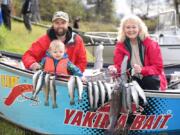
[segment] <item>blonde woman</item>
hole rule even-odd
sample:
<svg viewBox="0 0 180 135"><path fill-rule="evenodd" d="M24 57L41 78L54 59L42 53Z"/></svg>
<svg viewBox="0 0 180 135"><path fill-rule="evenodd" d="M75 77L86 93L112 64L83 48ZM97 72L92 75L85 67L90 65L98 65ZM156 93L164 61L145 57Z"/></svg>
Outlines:
<svg viewBox="0 0 180 135"><path fill-rule="evenodd" d="M109 67L110 71L120 73L121 71L121 65L123 60L125 56L128 56L127 68L132 69L133 67L134 73L133 79L137 80L137 81L143 89L160 90L158 89L165 90L167 86L167 82L165 76L163 66L163 62L160 48L157 42L153 41L149 36L148 32L147 27L143 21L137 16L133 15L128 15L130 16L126 16L121 20L120 29L119 27L118 41L115 48L114 55L114 65L110 66Z"/></svg>

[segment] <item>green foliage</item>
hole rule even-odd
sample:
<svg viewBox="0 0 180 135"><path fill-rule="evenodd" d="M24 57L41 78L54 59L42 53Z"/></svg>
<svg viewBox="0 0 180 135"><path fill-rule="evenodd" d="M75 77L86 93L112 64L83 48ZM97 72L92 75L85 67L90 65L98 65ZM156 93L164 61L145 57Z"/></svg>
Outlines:
<svg viewBox="0 0 180 135"><path fill-rule="evenodd" d="M21 16L21 11L22 5L24 1L25 0L13 0L13 10L12 11L15 16Z"/></svg>
<svg viewBox="0 0 180 135"><path fill-rule="evenodd" d="M89 19L92 19L94 21L109 22L113 22L115 21L114 14L114 4L113 0L88 0L88 3L91 4L95 4L95 7L93 9L89 10L87 10L91 12L91 16L90 17L89 14L85 14L88 15L88 20Z"/></svg>
<svg viewBox="0 0 180 135"><path fill-rule="evenodd" d="M2 45L5 44L6 40L6 36L8 32L6 28L2 25L1 27L0 25L0 46L4 46Z"/></svg>
<svg viewBox="0 0 180 135"><path fill-rule="evenodd" d="M0 134L3 135L26 135L28 133L30 135L34 134L29 132L28 132L22 129L16 128L16 126L11 124L10 124L7 122L1 119L0 120ZM8 128L7 129L7 124L8 124Z"/></svg>
<svg viewBox="0 0 180 135"><path fill-rule="evenodd" d="M154 32L158 23L158 19L152 19L150 20L143 20L147 26L148 28L149 33L150 32Z"/></svg>
<svg viewBox="0 0 180 135"><path fill-rule="evenodd" d="M40 6L40 12L41 16L44 21L51 21L52 17L54 13L55 12L61 10L69 13L71 19L73 19L77 17L77 16L81 16L81 18L84 18L85 14L85 12L81 2L81 0L39 0ZM22 5L24 1L25 0L13 0L13 5L14 9L13 10L13 14L19 16L21 15L21 11Z"/></svg>
<svg viewBox="0 0 180 135"><path fill-rule="evenodd" d="M95 21L110 22L114 22L114 13L113 0L96 0L95 3L96 6L93 8L89 9L85 9L82 4L82 0L39 0L40 6L40 13L42 20L47 21L51 21L54 12L61 10L66 12L69 13L70 17L70 21L74 20L77 16L81 17L83 21ZM13 0L13 5L14 9L13 10L13 14L19 16L21 15L21 8L24 0ZM88 2L92 4L91 0Z"/></svg>
<svg viewBox="0 0 180 135"><path fill-rule="evenodd" d="M113 19L113 1L111 0L102 0L99 7L97 5L96 7L96 11L98 11L102 16L102 20L106 22L111 22Z"/></svg>
<svg viewBox="0 0 180 135"><path fill-rule="evenodd" d="M46 32L46 29L38 27L39 26L34 26L33 25L32 30L33 28L32 33L27 32L23 23L15 22L17 21L12 21L12 29L11 31L7 31L4 27L0 27L0 36L3 36L3 41L1 45L0 46L0 50L8 51L13 52L20 53L22 54L30 46L32 42L38 38L38 37Z"/></svg>
<svg viewBox="0 0 180 135"><path fill-rule="evenodd" d="M41 16L43 20L51 21L52 17L52 16L54 13L55 12L61 10L66 12L69 13L70 17L70 20L74 19L78 16L81 16L81 18L84 18L85 14L82 4L80 1L81 0L53 0L51 1L47 0L46 2L42 1L40 1L40 6L41 4L40 8Z"/></svg>

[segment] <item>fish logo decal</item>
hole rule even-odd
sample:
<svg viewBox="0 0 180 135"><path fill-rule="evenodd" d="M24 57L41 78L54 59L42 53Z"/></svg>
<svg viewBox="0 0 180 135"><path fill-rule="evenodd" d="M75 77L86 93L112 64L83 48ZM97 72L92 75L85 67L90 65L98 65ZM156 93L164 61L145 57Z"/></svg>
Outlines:
<svg viewBox="0 0 180 135"><path fill-rule="evenodd" d="M8 106L12 105L14 102L18 97L23 95L23 93L28 92L32 92L33 90L33 86L30 84L21 84L16 86L11 90L11 91L7 98L5 99L4 104Z"/></svg>

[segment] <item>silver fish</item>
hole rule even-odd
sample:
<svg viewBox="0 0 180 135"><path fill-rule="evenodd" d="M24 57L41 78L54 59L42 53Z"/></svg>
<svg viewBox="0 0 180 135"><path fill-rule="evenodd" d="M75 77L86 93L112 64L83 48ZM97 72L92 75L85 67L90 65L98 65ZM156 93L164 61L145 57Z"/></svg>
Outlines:
<svg viewBox="0 0 180 135"><path fill-rule="evenodd" d="M49 98L50 84L50 74L46 74L45 79L45 89L44 94L45 92L45 104L44 102L45 106L49 106L49 100L48 102Z"/></svg>
<svg viewBox="0 0 180 135"><path fill-rule="evenodd" d="M76 82L78 90L79 100L80 102L82 100L83 86L83 84L81 80L77 75L76 77Z"/></svg>
<svg viewBox="0 0 180 135"><path fill-rule="evenodd" d="M145 106L147 104L147 100L145 94L143 90L136 81L132 81L133 85L134 83L135 88L138 93L138 94L143 100Z"/></svg>
<svg viewBox="0 0 180 135"><path fill-rule="evenodd" d="M111 100L111 95L112 91L111 84L104 82L104 85L107 92L108 98L108 100Z"/></svg>
<svg viewBox="0 0 180 135"><path fill-rule="evenodd" d="M119 113L120 113L122 106L122 99L121 101L122 97L122 91L121 91L119 86L117 85L116 84L113 90L111 96L112 94L112 100L110 100L110 111L109 116L110 120L110 124L108 129L111 131L113 131L113 130L115 127Z"/></svg>
<svg viewBox="0 0 180 135"><path fill-rule="evenodd" d="M89 82L87 83L88 87L88 96L90 105L90 109L93 109L93 93L92 82Z"/></svg>
<svg viewBox="0 0 180 135"><path fill-rule="evenodd" d="M131 114L132 110L132 106L131 108L132 103L131 98L131 89L128 83L128 86L126 88L126 101L128 110Z"/></svg>
<svg viewBox="0 0 180 135"><path fill-rule="evenodd" d="M126 84L122 84L122 106L126 114L128 112L127 103L127 99L126 101L127 97L127 93L126 88L127 90L126 86L127 88L127 82Z"/></svg>
<svg viewBox="0 0 180 135"><path fill-rule="evenodd" d="M34 73L32 80L33 80L33 93L34 93L36 89L37 83L39 76L40 75L42 71L40 70L38 70L38 71Z"/></svg>
<svg viewBox="0 0 180 135"><path fill-rule="evenodd" d="M131 93L134 104L135 102L136 108L137 110L139 107L139 100L138 93L135 88L135 86L131 83L130 82Z"/></svg>
<svg viewBox="0 0 180 135"><path fill-rule="evenodd" d="M37 81L37 83L35 91L33 94L32 99L35 99L37 95L40 91L42 88L44 81L45 72L41 71L41 72Z"/></svg>
<svg viewBox="0 0 180 135"><path fill-rule="evenodd" d="M126 54L126 57L125 55L121 65L121 77L122 79L126 84L127 80L127 74L126 73L128 60L128 56Z"/></svg>
<svg viewBox="0 0 180 135"><path fill-rule="evenodd" d="M102 81L99 80L98 83L99 88L101 97L101 105L104 105L105 99L106 94L105 96L106 93L105 92L105 88L102 82Z"/></svg>
<svg viewBox="0 0 180 135"><path fill-rule="evenodd" d="M93 89L94 93L93 91L94 99L94 109L97 109L98 105L99 97L99 89L97 83L98 82L93 82Z"/></svg>
<svg viewBox="0 0 180 135"><path fill-rule="evenodd" d="M75 82L75 77L73 76L71 76L68 82L68 90L70 98L70 104L73 105L74 103L74 96Z"/></svg>
<svg viewBox="0 0 180 135"><path fill-rule="evenodd" d="M50 92L52 100L53 106L53 108L57 108L56 97L56 89L55 80L55 76L51 76L50 81Z"/></svg>

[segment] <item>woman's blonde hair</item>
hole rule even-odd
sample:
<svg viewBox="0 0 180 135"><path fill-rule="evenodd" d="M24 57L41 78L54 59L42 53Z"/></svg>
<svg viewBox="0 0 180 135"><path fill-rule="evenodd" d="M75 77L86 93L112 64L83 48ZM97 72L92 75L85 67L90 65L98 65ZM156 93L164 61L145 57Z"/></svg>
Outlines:
<svg viewBox="0 0 180 135"><path fill-rule="evenodd" d="M129 21L133 21L138 24L140 32L139 31L139 36L142 41L149 35L148 33L148 29L144 22L137 16L135 15L127 15L129 16L125 16L121 21L118 33L118 38L117 36L118 41L123 42L124 42L125 38L126 40L126 34L125 36L124 30L125 24Z"/></svg>

